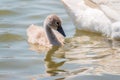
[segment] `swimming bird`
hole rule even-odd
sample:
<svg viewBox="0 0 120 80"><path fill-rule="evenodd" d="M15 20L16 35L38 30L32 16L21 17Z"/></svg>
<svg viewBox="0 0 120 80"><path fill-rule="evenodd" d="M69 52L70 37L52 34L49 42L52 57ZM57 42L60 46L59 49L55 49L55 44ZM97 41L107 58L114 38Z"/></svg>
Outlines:
<svg viewBox="0 0 120 80"><path fill-rule="evenodd" d="M112 38L114 40L120 40L120 6L119 8L120 4L119 5L120 1L120 0L62 0L63 4L64 4L65 8L70 16L74 23L77 27L79 30L83 30L87 31L96 32L102 33L102 34L107 36L108 37Z"/></svg>
<svg viewBox="0 0 120 80"><path fill-rule="evenodd" d="M57 15L53 14L52 14L48 16L47 17L44 22L44 28L33 24L29 26L27 30L28 42L33 44L37 44L41 46L47 46L45 47L56 46L60 46L64 44L64 37L66 36L63 29L61 25L62 24L61 20Z"/></svg>

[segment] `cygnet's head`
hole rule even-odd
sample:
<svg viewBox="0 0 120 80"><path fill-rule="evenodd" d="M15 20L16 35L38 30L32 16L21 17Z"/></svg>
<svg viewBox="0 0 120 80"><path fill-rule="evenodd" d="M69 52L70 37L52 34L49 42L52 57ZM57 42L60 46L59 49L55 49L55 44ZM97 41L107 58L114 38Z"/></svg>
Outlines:
<svg viewBox="0 0 120 80"><path fill-rule="evenodd" d="M57 15L53 14L52 14L48 16L47 17L44 22L44 26L58 31L60 33L65 37L66 36L63 29L62 28L61 24L61 20Z"/></svg>

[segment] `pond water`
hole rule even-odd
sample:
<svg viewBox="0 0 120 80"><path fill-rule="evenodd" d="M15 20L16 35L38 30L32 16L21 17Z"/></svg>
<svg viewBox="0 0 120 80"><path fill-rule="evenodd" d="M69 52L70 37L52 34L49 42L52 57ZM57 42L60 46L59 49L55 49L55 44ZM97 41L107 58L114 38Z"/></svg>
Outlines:
<svg viewBox="0 0 120 80"><path fill-rule="evenodd" d="M101 35L96 33L92 33L83 31L79 31L75 29L75 27L66 12L61 2L62 1L56 0L1 0L0 3L0 80L120 80L120 51L118 41L112 41ZM49 50L42 47L42 48L36 45L30 45L27 41L26 30L30 24L42 25L45 18L45 17L50 14L56 14L61 17L61 18L63 22L63 27L67 36L66 40L65 41L65 46L61 47L54 47Z"/></svg>

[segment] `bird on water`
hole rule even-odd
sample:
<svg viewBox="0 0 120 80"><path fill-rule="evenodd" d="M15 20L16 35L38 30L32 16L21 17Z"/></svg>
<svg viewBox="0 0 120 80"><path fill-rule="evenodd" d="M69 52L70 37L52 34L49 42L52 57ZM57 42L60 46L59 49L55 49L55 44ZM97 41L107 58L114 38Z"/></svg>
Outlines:
<svg viewBox="0 0 120 80"><path fill-rule="evenodd" d="M66 10L70 16L76 26L77 29L82 30L93 32L97 32L107 36L108 37L113 40L118 40L119 42L120 38L120 7L117 6L120 6L120 0L60 0L63 2L63 6L64 5Z"/></svg>
<svg viewBox="0 0 120 80"><path fill-rule="evenodd" d="M60 46L64 45L64 37L66 37L65 33L62 27L62 23L60 18L56 15L54 14L50 14L52 15L48 15L44 21L43 27L39 26L33 24L29 26L27 30L28 42L32 44L36 44L42 46L50 47L51 46Z"/></svg>

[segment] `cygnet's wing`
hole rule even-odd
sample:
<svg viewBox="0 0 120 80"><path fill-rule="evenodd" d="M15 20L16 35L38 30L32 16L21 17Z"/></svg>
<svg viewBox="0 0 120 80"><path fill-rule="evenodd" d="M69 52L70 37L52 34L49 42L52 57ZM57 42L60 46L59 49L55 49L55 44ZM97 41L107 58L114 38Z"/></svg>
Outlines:
<svg viewBox="0 0 120 80"><path fill-rule="evenodd" d="M44 46L48 44L48 39L46 38L46 34L44 29L43 28L32 24L32 26L31 24L27 30L28 42L32 43L33 44L38 44L42 46Z"/></svg>

